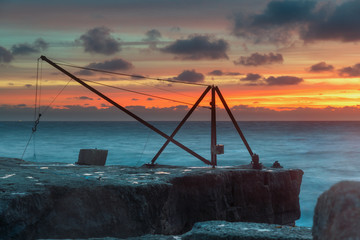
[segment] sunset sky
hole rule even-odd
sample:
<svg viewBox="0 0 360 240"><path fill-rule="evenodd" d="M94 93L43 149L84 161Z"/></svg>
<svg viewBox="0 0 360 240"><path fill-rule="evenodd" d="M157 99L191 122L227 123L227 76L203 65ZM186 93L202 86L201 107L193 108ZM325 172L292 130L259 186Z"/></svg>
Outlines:
<svg viewBox="0 0 360 240"><path fill-rule="evenodd" d="M0 120L33 120L38 59L42 54L56 62L128 74L149 77L144 79L94 72L63 66L67 70L80 78L165 98L173 99L185 103L174 102L128 92L91 83L95 87L122 105L148 120L180 120L205 89L207 85L218 85L238 120L360 120L360 1L342 0L307 1L275 0L222 0L107 0L53 1L0 0ZM125 116L108 103L64 75L46 63L40 61L39 94L42 112L49 106L44 115L43 120L130 120ZM210 120L210 111L201 107L191 120ZM205 84L198 86L153 80L155 78L176 80ZM219 119L226 120L223 107L217 99ZM208 106L211 98L207 97L201 105Z"/></svg>

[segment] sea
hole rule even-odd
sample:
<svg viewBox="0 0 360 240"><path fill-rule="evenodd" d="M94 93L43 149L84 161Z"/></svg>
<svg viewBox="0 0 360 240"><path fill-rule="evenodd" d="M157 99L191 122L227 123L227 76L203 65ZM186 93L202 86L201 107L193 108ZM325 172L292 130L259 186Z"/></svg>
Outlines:
<svg viewBox="0 0 360 240"><path fill-rule="evenodd" d="M270 166L277 160L284 168L293 169L302 169L304 173L300 196L301 217L295 225L312 227L314 210L318 196L337 182L345 180L360 181L360 147L360 122L293 122L252 121L238 123L253 152L260 156L260 162L265 166ZM78 158L79 150L90 148L105 149L109 151L106 165L140 166L150 161L166 140L157 133L137 122L65 122L45 121L38 124L36 131L32 136L33 122L0 122L0 157L21 158L28 161L49 163L74 164ZM218 167L249 164L251 160L250 156L238 133L231 122L217 122L217 144L224 144L224 154L218 156ZM175 139L205 158L210 160L210 122L203 122L191 121L186 123L176 135ZM155 163L159 164L198 167L207 167L204 163L177 146L170 143ZM149 122L160 130L170 135L179 122L160 122Z"/></svg>

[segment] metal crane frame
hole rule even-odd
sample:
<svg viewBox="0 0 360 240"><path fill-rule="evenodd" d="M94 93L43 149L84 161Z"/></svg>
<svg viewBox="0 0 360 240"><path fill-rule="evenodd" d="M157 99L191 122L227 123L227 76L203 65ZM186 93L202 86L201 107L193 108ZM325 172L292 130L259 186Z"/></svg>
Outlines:
<svg viewBox="0 0 360 240"><path fill-rule="evenodd" d="M197 158L206 164L215 167L217 164L217 158L216 121L216 104L215 99L217 94L226 110L235 128L239 134L251 157L253 166L255 168L254 166L259 163L259 159L258 155L253 153L238 124L235 119L222 94L217 86L208 86L196 102L178 125L170 136L166 134L157 128L130 111L102 93L75 76L44 56L41 56L40 59L41 59L60 71L91 91L136 120L157 133L166 139L166 141L157 153L153 158L150 165L155 165L155 162L160 155L169 143L171 142L178 146L189 153ZM206 159L195 152L174 139L174 137L206 95L211 89L211 101L210 105L211 111L211 161Z"/></svg>

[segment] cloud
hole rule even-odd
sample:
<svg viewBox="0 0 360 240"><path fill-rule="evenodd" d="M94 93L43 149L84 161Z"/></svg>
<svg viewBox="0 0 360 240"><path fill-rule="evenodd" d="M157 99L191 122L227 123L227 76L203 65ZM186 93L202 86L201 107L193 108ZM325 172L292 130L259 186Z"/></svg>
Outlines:
<svg viewBox="0 0 360 240"><path fill-rule="evenodd" d="M181 30L181 28L177 26L173 27L169 30L172 32L180 32Z"/></svg>
<svg viewBox="0 0 360 240"><path fill-rule="evenodd" d="M203 82L205 78L203 74L195 72L195 70L185 70L176 77L173 79L187 82Z"/></svg>
<svg viewBox="0 0 360 240"><path fill-rule="evenodd" d="M25 84L24 86L27 88L31 88L32 86L32 84Z"/></svg>
<svg viewBox="0 0 360 240"><path fill-rule="evenodd" d="M292 42L297 37L306 42L322 40L336 40L345 42L360 41L360 14L360 1L356 0L327 2L319 1L301 0L297 1L285 0L277 1L270 1L264 10L257 14L248 14L238 13L233 18L234 27L233 28L233 34L237 36L252 40L255 43L263 43L286 44Z"/></svg>
<svg viewBox="0 0 360 240"><path fill-rule="evenodd" d="M158 41L162 36L160 32L158 30L154 29L147 31L145 35L146 35L146 38L142 40L144 41L149 42L151 42Z"/></svg>
<svg viewBox="0 0 360 240"><path fill-rule="evenodd" d="M155 99L153 98L149 98L151 97L147 98L147 101L153 101Z"/></svg>
<svg viewBox="0 0 360 240"><path fill-rule="evenodd" d="M217 76L221 76L225 74L221 71L223 70L213 70L213 71L208 73L208 75Z"/></svg>
<svg viewBox="0 0 360 240"><path fill-rule="evenodd" d="M42 39L43 38L39 38L37 39L36 39L34 43L33 42L33 46L37 49L42 50L47 50L49 44Z"/></svg>
<svg viewBox="0 0 360 240"><path fill-rule="evenodd" d="M277 44L282 43L282 44L287 43L292 40L293 31L297 31L300 24L305 24L313 16L312 12L315 7L316 3L315 1L310 1L302 0L296 1L287 0L283 1L270 1L262 13L246 15L240 13L234 16L234 23L233 34L239 37L250 39L255 43L260 43L264 42Z"/></svg>
<svg viewBox="0 0 360 240"><path fill-rule="evenodd" d="M91 63L85 67L90 68L108 71L124 70L128 70L132 68L134 68L133 67L132 63L120 58L116 58L114 59L102 62L96 63ZM76 74L88 76L94 75L94 72L89 70L88 70L85 69L78 72Z"/></svg>
<svg viewBox="0 0 360 240"><path fill-rule="evenodd" d="M246 76L246 77L240 79L240 80L245 81L255 82L261 79L262 77L261 75L252 73L248 73Z"/></svg>
<svg viewBox="0 0 360 240"><path fill-rule="evenodd" d="M209 71L208 75L215 76L221 76L225 75L232 76L242 75L241 73L235 72L224 72L221 70L214 70L210 72Z"/></svg>
<svg viewBox="0 0 360 240"><path fill-rule="evenodd" d="M346 67L339 70L339 74L342 76L355 77L360 76L360 63L358 63L351 67Z"/></svg>
<svg viewBox="0 0 360 240"><path fill-rule="evenodd" d="M290 108L276 110L263 107L255 107L247 105L236 105L231 108L231 110L237 120L246 121L263 120L272 121L290 120L303 121L309 120L316 121L345 120L360 121L360 106L334 107L330 106L323 108ZM126 121L134 119L126 115L119 115L119 110L115 107L102 104L102 108L98 108L90 106L67 105L66 108L54 108L50 107L52 113L42 116L48 120L54 120L59 121L72 120L113 121L120 120ZM147 108L143 106L126 106L127 109L149 121L169 120L180 121L190 108L184 105L165 107L166 108L153 107ZM33 107L23 104L19 104L14 106L10 105L0 105L0 121L16 121L20 120L27 121L32 121L33 111ZM209 113L207 109L199 108L191 120L205 121L209 121ZM228 121L229 118L224 109L218 109L217 118L220 121Z"/></svg>
<svg viewBox="0 0 360 240"><path fill-rule="evenodd" d="M241 56L238 60L234 61L235 66L236 65L255 66L273 64L278 63L282 63L283 61L283 56L280 54L275 54L271 52L272 53L266 54L262 54L264 55L257 53L253 53L251 56L247 57Z"/></svg>
<svg viewBox="0 0 360 240"><path fill-rule="evenodd" d="M91 100L91 101L95 99L85 96L81 96L79 97L75 97L75 99L80 100Z"/></svg>
<svg viewBox="0 0 360 240"><path fill-rule="evenodd" d="M252 24L254 27L258 26L265 27L263 26L283 25L301 22L305 22L312 16L312 12L317 2L307 0L291 1L290 0L280 1L270 1L263 13L254 16Z"/></svg>
<svg viewBox="0 0 360 240"><path fill-rule="evenodd" d="M307 28L301 34L302 39L307 41L322 40L339 40L344 42L359 41L360 39L360 27L359 29L360 21L360 1L354 0L344 2L333 9L334 7L329 7L325 5L316 14L322 17L315 17L309 21Z"/></svg>
<svg viewBox="0 0 360 240"><path fill-rule="evenodd" d="M13 60L13 56L12 53L5 48L1 46L0 47L0 63L2 62L7 63L11 62Z"/></svg>
<svg viewBox="0 0 360 240"><path fill-rule="evenodd" d="M13 55L28 55L34 53L38 53L47 49L48 47L48 43L43 40L44 39L39 38L35 40L33 44L24 43L22 44L16 44L12 46L11 50Z"/></svg>
<svg viewBox="0 0 360 240"><path fill-rule="evenodd" d="M284 76L274 77L272 76L267 78L266 77L265 82L268 84L266 85L272 86L279 85L277 86L288 85L296 85L304 81L302 80L304 79L292 76Z"/></svg>
<svg viewBox="0 0 360 240"><path fill-rule="evenodd" d="M312 65L309 70L311 72L320 72L333 71L334 69L335 68L331 65L327 64L324 62L319 62L319 63Z"/></svg>
<svg viewBox="0 0 360 240"><path fill-rule="evenodd" d="M117 40L112 37L110 33L111 31L109 28L105 27L97 27L89 30L79 38L79 40L82 44L85 52L101 54L106 55L111 55L121 50L120 45L120 44Z"/></svg>
<svg viewBox="0 0 360 240"><path fill-rule="evenodd" d="M187 60L197 60L204 59L211 60L224 59L228 59L227 52L229 48L229 43L222 39L215 39L209 36L195 35L196 36L191 36L187 39L181 40L177 40L173 43L161 49L160 50L166 53L176 54L180 59Z"/></svg>

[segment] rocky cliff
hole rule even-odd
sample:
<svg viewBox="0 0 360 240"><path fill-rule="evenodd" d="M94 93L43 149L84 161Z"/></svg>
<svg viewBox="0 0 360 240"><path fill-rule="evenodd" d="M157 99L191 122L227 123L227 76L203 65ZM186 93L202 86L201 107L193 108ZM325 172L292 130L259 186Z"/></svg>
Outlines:
<svg viewBox="0 0 360 240"><path fill-rule="evenodd" d="M343 181L334 185L328 190L326 191L319 197L315 208L313 229L312 229L314 240L355 240L360 239L360 195L360 182L350 181Z"/></svg>
<svg viewBox="0 0 360 240"><path fill-rule="evenodd" d="M117 166L70 166L58 164L33 164L14 159L0 158L0 236L4 239L65 238L113 237L128 237L149 234L181 234L191 229L196 222L214 220L239 221L282 224L292 224L300 217L299 194L303 172L299 170L270 169L254 170L237 167L229 168L193 168L173 167L137 168Z"/></svg>

